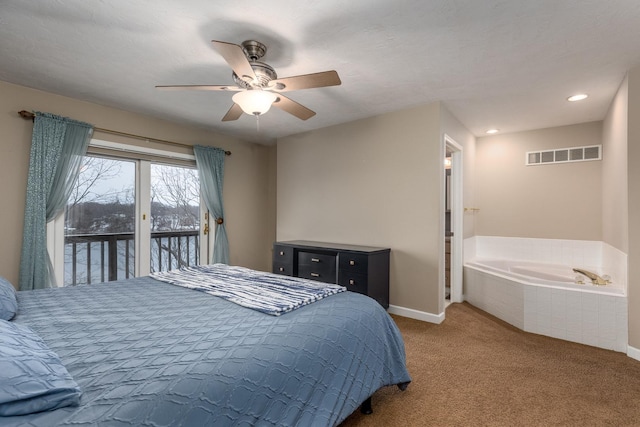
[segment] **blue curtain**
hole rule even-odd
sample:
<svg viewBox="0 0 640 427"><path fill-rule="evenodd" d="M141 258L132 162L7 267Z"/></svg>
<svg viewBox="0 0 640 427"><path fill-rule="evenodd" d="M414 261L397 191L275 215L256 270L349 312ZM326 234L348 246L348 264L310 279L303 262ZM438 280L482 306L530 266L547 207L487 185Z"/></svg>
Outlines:
<svg viewBox="0 0 640 427"><path fill-rule="evenodd" d="M19 290L31 290L55 286L55 278L46 245L46 224L53 219L64 209L78 175L93 129L91 125L51 114L36 112L34 122L26 196L23 242L19 278Z"/></svg>
<svg viewBox="0 0 640 427"><path fill-rule="evenodd" d="M223 149L195 145L194 152L205 204L210 213L212 213L216 221L217 226L215 231L214 250L210 262L229 264L229 253L228 240L224 220L223 197L222 198L225 152Z"/></svg>

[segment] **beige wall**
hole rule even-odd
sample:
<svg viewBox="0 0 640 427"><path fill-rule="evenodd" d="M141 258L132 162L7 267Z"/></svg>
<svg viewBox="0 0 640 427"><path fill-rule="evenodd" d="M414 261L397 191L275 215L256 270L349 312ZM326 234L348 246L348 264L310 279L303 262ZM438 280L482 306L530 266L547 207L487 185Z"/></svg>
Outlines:
<svg viewBox="0 0 640 427"><path fill-rule="evenodd" d="M17 112L21 110L49 112L88 122L98 127L184 143L210 145L232 151L232 156L227 157L225 165L224 194L227 227L229 237L231 263L264 270L270 270L270 246L275 237L275 206L273 201L275 168L275 148L248 143L202 129L170 122L10 84L0 81L0 168L2 180L2 207L0 211L0 222L3 226L3 235L0 244L0 273L17 285L22 235L26 184L32 128L32 123L19 117ZM99 139L142 144L136 140L126 140L105 134L96 133L94 137ZM168 149L164 144L159 148Z"/></svg>
<svg viewBox="0 0 640 427"><path fill-rule="evenodd" d="M640 100L640 67L636 67L628 73L628 164L628 243L629 247L628 252L629 279L628 288L629 324L629 345L640 351L640 224Z"/></svg>
<svg viewBox="0 0 640 427"><path fill-rule="evenodd" d="M586 240L602 240L601 176L602 162L596 161L530 166L525 166L525 153L529 151L601 144L602 122L589 123L479 138L476 145L476 205L480 210L475 215L475 231L477 235Z"/></svg>
<svg viewBox="0 0 640 427"><path fill-rule="evenodd" d="M378 246L391 248L390 301L392 305L430 313L441 313L439 275L441 258L443 229L440 225L442 210L444 150L441 135L441 116L443 109L439 103L387 114L284 138L278 141L277 210L277 240L299 239ZM468 135L455 129L460 125L448 117L449 130L464 143Z"/></svg>
<svg viewBox="0 0 640 427"><path fill-rule="evenodd" d="M625 78L612 102L603 124L603 134L602 138L603 148L602 175L602 229L603 241L626 253L628 252L628 197L627 182L628 167L627 162L628 154L627 150L628 140L628 78Z"/></svg>

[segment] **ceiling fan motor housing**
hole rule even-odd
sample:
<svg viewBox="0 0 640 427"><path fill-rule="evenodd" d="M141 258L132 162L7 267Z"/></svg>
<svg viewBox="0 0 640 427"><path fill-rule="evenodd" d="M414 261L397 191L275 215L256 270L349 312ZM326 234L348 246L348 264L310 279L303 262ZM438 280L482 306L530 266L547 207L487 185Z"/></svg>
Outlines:
<svg viewBox="0 0 640 427"><path fill-rule="evenodd" d="M272 67L265 63L258 61L261 58L266 54L267 48L264 44L254 40L247 40L242 43L242 48L256 77L256 81L248 81L245 79L241 78L234 72L232 76L237 85L246 89L251 89L255 87L265 88L271 80L277 79L277 75L275 71Z"/></svg>
<svg viewBox="0 0 640 427"><path fill-rule="evenodd" d="M246 81L241 78L234 72L232 74L234 81L237 85L246 89L250 89L257 86L264 88L268 85L270 81L277 79L277 75L275 71L272 67L265 63L257 61L250 61L250 65L252 68L256 77L256 81L252 82L250 81Z"/></svg>

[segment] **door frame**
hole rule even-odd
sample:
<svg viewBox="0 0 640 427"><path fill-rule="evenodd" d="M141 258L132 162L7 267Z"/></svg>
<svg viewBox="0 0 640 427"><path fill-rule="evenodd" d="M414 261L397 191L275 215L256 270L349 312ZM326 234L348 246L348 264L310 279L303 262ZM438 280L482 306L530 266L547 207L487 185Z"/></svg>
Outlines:
<svg viewBox="0 0 640 427"><path fill-rule="evenodd" d="M463 147L447 134L444 134L443 143L443 152L446 155L447 148L451 153L450 203L451 209L451 230L453 234L451 237L450 286L450 302L455 303L463 302L463 272L462 268L463 262L463 233L464 235L463 223ZM444 280L442 292L443 304L445 299ZM443 248L444 246L444 226L443 228ZM442 209L443 218L445 209Z"/></svg>

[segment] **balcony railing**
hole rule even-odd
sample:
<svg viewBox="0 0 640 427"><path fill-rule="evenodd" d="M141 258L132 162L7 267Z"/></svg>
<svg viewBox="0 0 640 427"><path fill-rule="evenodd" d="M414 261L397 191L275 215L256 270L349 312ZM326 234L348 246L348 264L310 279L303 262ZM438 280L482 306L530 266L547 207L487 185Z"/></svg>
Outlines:
<svg viewBox="0 0 640 427"><path fill-rule="evenodd" d="M129 278L135 276L135 254L134 233L107 233L103 234L78 234L65 236L65 262L64 285L74 285L88 283L96 283ZM188 231L159 231L151 233L151 272L163 271L198 264L200 260L199 251L199 230L190 230Z"/></svg>

